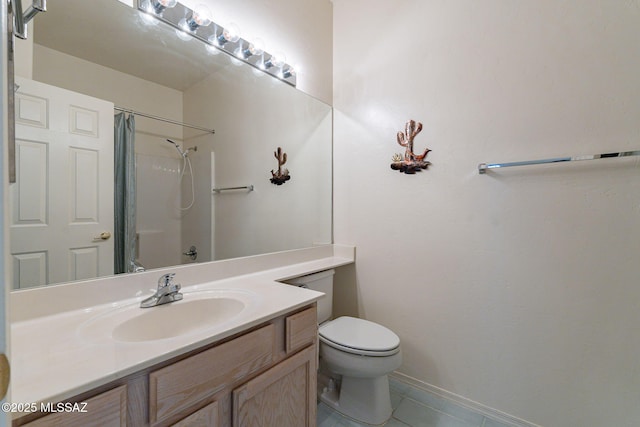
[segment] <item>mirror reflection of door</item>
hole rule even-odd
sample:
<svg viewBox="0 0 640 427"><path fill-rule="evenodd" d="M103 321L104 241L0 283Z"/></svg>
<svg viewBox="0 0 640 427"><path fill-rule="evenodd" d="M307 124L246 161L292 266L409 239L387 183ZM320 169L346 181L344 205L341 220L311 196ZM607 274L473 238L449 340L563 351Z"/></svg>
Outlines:
<svg viewBox="0 0 640 427"><path fill-rule="evenodd" d="M17 183L10 185L11 213L10 225L11 253L13 266L14 288L58 283L113 274L113 240L110 236L113 231L113 103L27 79L17 78L16 107L16 155Z"/></svg>

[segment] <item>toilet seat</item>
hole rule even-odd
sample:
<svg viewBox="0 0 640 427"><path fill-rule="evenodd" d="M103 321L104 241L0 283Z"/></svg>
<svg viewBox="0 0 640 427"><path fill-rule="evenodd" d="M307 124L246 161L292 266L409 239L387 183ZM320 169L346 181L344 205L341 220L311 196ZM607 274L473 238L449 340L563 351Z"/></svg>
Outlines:
<svg viewBox="0 0 640 427"><path fill-rule="evenodd" d="M362 319L344 316L319 326L319 335L320 341L332 347L348 353L366 356L389 356L398 353L399 349L400 339L394 332L379 324Z"/></svg>

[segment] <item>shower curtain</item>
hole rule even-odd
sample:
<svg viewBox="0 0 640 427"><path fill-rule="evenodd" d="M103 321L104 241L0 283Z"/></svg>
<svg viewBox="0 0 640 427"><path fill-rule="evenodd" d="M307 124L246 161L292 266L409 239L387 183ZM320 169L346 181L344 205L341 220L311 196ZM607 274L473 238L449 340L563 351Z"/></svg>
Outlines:
<svg viewBox="0 0 640 427"><path fill-rule="evenodd" d="M136 258L136 197L135 174L135 152L134 148L135 130L135 118L131 114L127 117L126 113L117 113L114 118L115 165L114 163L115 179L114 197L115 219L114 229L115 261L114 270L116 274L134 271Z"/></svg>

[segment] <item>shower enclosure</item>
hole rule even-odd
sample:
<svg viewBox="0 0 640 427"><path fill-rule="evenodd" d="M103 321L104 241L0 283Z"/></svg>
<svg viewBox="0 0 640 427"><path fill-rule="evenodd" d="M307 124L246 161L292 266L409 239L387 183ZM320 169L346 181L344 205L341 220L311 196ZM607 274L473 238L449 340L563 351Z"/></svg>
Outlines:
<svg viewBox="0 0 640 427"><path fill-rule="evenodd" d="M133 178L135 190L135 232L133 239L135 246L135 261L131 264L136 268L155 268L192 262L196 261L197 248L190 242L183 240L183 223L189 211L198 209L202 204L196 204L194 168L191 157L197 155L197 146L187 147L184 142L176 142L182 139L183 128L192 126L173 120L167 120L159 117L136 112L128 114L138 117L137 121L140 125L136 127L131 138L131 144L135 147L135 169ZM170 123L172 134L163 135L155 122ZM213 130L207 130L206 134L213 134Z"/></svg>

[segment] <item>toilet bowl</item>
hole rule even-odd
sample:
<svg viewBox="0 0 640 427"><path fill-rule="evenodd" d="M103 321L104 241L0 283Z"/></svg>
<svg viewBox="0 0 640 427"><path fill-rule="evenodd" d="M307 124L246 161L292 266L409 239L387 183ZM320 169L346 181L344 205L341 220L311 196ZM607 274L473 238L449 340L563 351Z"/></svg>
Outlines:
<svg viewBox="0 0 640 427"><path fill-rule="evenodd" d="M289 280L287 283L326 293L317 303L320 347L320 367L327 370L332 379L319 398L326 404L342 414L359 422L372 425L382 425L391 417L392 411L388 379L387 374L400 367L402 360L399 337L386 327L366 320L345 316L331 320L333 287L333 269Z"/></svg>
<svg viewBox="0 0 640 427"><path fill-rule="evenodd" d="M381 425L391 417L392 411L387 374L400 367L402 360L398 337L392 331L378 324L361 319L344 316L323 324L319 330L321 361L331 374L339 375L340 385L338 390L329 387L320 396L322 401L339 412L360 422L375 425Z"/></svg>

